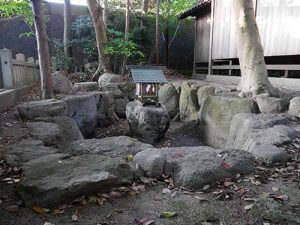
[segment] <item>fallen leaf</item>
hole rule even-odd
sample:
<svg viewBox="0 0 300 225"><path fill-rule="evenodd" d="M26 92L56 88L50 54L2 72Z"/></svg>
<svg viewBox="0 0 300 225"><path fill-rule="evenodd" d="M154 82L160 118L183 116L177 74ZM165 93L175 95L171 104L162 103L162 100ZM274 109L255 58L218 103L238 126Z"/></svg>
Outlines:
<svg viewBox="0 0 300 225"><path fill-rule="evenodd" d="M165 218L172 218L178 215L176 212L166 211L162 212L161 211L160 217Z"/></svg>
<svg viewBox="0 0 300 225"><path fill-rule="evenodd" d="M249 204L251 205L247 205L243 208L246 210L248 210L252 209L253 205L254 204Z"/></svg>
<svg viewBox="0 0 300 225"><path fill-rule="evenodd" d="M231 168L231 165L224 161L223 160L221 164L224 169L227 170Z"/></svg>
<svg viewBox="0 0 300 225"><path fill-rule="evenodd" d="M75 214L73 214L72 217L71 217L73 222L77 222L79 219L77 215Z"/></svg>
<svg viewBox="0 0 300 225"><path fill-rule="evenodd" d="M195 196L196 200L197 199L201 202L209 202L209 200L207 198L198 196Z"/></svg>
<svg viewBox="0 0 300 225"><path fill-rule="evenodd" d="M13 212L11 213L16 212L17 212L19 208L17 205L12 205L5 208L5 210L9 212Z"/></svg>
<svg viewBox="0 0 300 225"><path fill-rule="evenodd" d="M290 198L286 195L279 195L281 196L276 196L275 199L282 200L282 201L286 201Z"/></svg>
<svg viewBox="0 0 300 225"><path fill-rule="evenodd" d="M272 187L273 192L278 192L279 190L280 189L276 187Z"/></svg>
<svg viewBox="0 0 300 225"><path fill-rule="evenodd" d="M139 225L150 225L155 223L155 221L151 219L146 218L139 220L135 219L135 222Z"/></svg>
<svg viewBox="0 0 300 225"><path fill-rule="evenodd" d="M213 224L205 221L200 223L202 224L200 225L213 225Z"/></svg>
<svg viewBox="0 0 300 225"><path fill-rule="evenodd" d="M111 217L113 213L114 212L110 212L106 217L106 219L112 218Z"/></svg>
<svg viewBox="0 0 300 225"><path fill-rule="evenodd" d="M45 222L44 225L56 225L54 224L49 222Z"/></svg>
<svg viewBox="0 0 300 225"><path fill-rule="evenodd" d="M113 191L112 190L109 194L110 197L114 198L118 198L122 196L123 195L119 192Z"/></svg>
<svg viewBox="0 0 300 225"><path fill-rule="evenodd" d="M164 193L162 194L171 194L173 192L168 188L164 188L162 192Z"/></svg>
<svg viewBox="0 0 300 225"><path fill-rule="evenodd" d="M132 161L134 157L132 156L134 155L127 155L127 159L128 161Z"/></svg>
<svg viewBox="0 0 300 225"><path fill-rule="evenodd" d="M52 211L52 215L60 215L64 213L64 209L56 209Z"/></svg>
<svg viewBox="0 0 300 225"><path fill-rule="evenodd" d="M36 213L42 214L46 213L50 211L50 209L41 207L42 206L34 206L33 209Z"/></svg>
<svg viewBox="0 0 300 225"><path fill-rule="evenodd" d="M203 188L203 190L208 190L210 187L210 185L205 185Z"/></svg>

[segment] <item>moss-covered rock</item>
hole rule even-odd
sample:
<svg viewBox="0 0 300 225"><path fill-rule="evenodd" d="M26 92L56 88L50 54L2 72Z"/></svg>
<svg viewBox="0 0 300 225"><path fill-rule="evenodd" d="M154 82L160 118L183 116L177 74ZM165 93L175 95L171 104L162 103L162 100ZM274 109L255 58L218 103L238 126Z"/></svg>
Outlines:
<svg viewBox="0 0 300 225"><path fill-rule="evenodd" d="M201 106L206 98L209 96L211 96L215 94L215 87L211 86L212 85L208 85L206 86L200 87L197 92L198 99L198 103L200 107L201 107Z"/></svg>

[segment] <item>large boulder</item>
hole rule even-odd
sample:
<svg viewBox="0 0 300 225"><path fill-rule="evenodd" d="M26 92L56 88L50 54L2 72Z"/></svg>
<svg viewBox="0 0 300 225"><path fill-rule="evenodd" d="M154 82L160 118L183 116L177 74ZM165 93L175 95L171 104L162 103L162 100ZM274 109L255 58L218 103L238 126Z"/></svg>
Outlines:
<svg viewBox="0 0 300 225"><path fill-rule="evenodd" d="M285 99L277 98L268 96L268 94L261 94L256 97L256 101L258 105L260 112L265 113L281 113L287 111L288 107L288 101Z"/></svg>
<svg viewBox="0 0 300 225"><path fill-rule="evenodd" d="M145 171L148 176L156 178L161 178L163 174L166 175L172 175L174 181L177 186L183 186L188 189L197 190L201 189L204 185L218 181L225 180L223 179L233 177L237 174L245 175L255 171L255 161L251 154L236 150L218 151L206 146L201 146L199 147L186 147L164 148L160 149L150 148L140 152L134 156L134 162L140 165L143 170Z"/></svg>
<svg viewBox="0 0 300 225"><path fill-rule="evenodd" d="M72 142L67 152L73 155L92 154L96 154L108 156L113 157L133 155L147 148L153 147L152 145L143 143L133 138L125 136L120 136L116 137L109 137L101 139L89 139Z"/></svg>
<svg viewBox="0 0 300 225"><path fill-rule="evenodd" d="M17 109L21 117L22 118L26 120L32 120L37 117L47 117L62 116L67 114L67 105L64 101L53 99L49 99L47 100L33 101L24 103L17 106Z"/></svg>
<svg viewBox="0 0 300 225"><path fill-rule="evenodd" d="M71 143L78 140L82 140L84 139L82 134L79 128L76 123L72 118L64 116L53 117L53 123L57 124L59 127L61 131L61 138L60 138L58 143L58 147L63 150L69 147L70 143Z"/></svg>
<svg viewBox="0 0 300 225"><path fill-rule="evenodd" d="M217 148L224 148L227 138L229 134L230 126L233 116L240 113L257 113L258 111L257 104L253 100L241 98L233 97L214 96L210 96L205 99L199 113L199 119L201 124L200 131L206 143L210 146Z"/></svg>
<svg viewBox="0 0 300 225"><path fill-rule="evenodd" d="M110 158L105 156L95 155L84 155L62 160L51 160L46 163L35 163L33 166L25 168L22 174L22 178L17 187L17 191L23 200L26 206L33 207L31 206L54 207L58 205L75 199L84 195L89 195L101 192L109 191L113 187L126 184L130 184L133 180L134 176L133 168L123 158Z"/></svg>
<svg viewBox="0 0 300 225"><path fill-rule="evenodd" d="M259 162L267 164L278 163L287 161L290 158L286 151L283 148L277 147L283 144L286 144L290 142L300 134L294 129L290 127L291 123L289 119L283 116L268 114L252 114L242 113L233 117L227 142L225 147L229 149L240 149L252 153Z"/></svg>
<svg viewBox="0 0 300 225"><path fill-rule="evenodd" d="M127 94L126 95L130 101L133 101L136 97L136 84L132 82L123 82L118 84L119 89L123 92Z"/></svg>
<svg viewBox="0 0 300 225"><path fill-rule="evenodd" d="M167 111L165 106L161 105L158 107L154 105L143 106L142 102L136 101L132 101L127 104L126 111L126 117L128 121L131 134L135 137L144 142L151 144L163 138L170 125L170 118Z"/></svg>
<svg viewBox="0 0 300 225"><path fill-rule="evenodd" d="M95 96L92 94L87 94L83 95L80 95L68 96L63 99L67 104L67 116L71 117L77 124L82 133L85 137L88 137L92 135L97 124L97 104Z"/></svg>
<svg viewBox="0 0 300 225"><path fill-rule="evenodd" d="M214 87L210 85L205 85L207 86L203 86L198 89L197 93L198 101L198 105L201 107L205 99L209 96L211 96L215 94L215 87Z"/></svg>
<svg viewBox="0 0 300 225"><path fill-rule="evenodd" d="M175 86L169 83L168 84L164 84L164 85L160 87L159 92L159 102L160 102L165 105L171 119L172 118L173 118L178 114L179 110L179 95L177 91Z"/></svg>
<svg viewBox="0 0 300 225"><path fill-rule="evenodd" d="M197 120L199 108L197 94L198 86L194 86L194 85L195 84L184 81L181 88L181 92L179 102L179 106L180 118L182 121L186 121Z"/></svg>
<svg viewBox="0 0 300 225"><path fill-rule="evenodd" d="M296 97L290 100L290 102L289 111L288 112L289 114L297 117L300 118L300 97Z"/></svg>
<svg viewBox="0 0 300 225"><path fill-rule="evenodd" d="M123 77L120 75L108 73L105 73L99 77L98 82L99 86L108 85L106 84L115 83L119 83L123 82Z"/></svg>
<svg viewBox="0 0 300 225"><path fill-rule="evenodd" d="M117 83L111 83L109 84L105 84L107 85L100 86L99 90L102 92L109 92L113 93L114 97L120 98L122 97L126 97L126 93L122 91L119 87L119 84Z"/></svg>
<svg viewBox="0 0 300 225"><path fill-rule="evenodd" d="M115 112L118 116L118 117L122 118L126 118L126 105L127 105L129 101L127 97L122 97L124 98L115 98L114 101L114 108Z"/></svg>
<svg viewBox="0 0 300 225"><path fill-rule="evenodd" d="M3 147L0 151L0 158L4 159L8 165L13 166L21 166L22 164L27 162L31 160L37 159L37 158L51 154L57 153L58 150L53 148L42 146L5 146L7 147Z"/></svg>
<svg viewBox="0 0 300 225"><path fill-rule="evenodd" d="M27 125L31 137L37 140L42 140L45 146L50 146L58 148L59 146L59 142L61 141L62 137L62 133L60 128L57 124L44 122L31 122Z"/></svg>
<svg viewBox="0 0 300 225"><path fill-rule="evenodd" d="M79 92L86 92L97 91L99 90L99 86L97 82L81 82L79 83L75 83L74 86Z"/></svg>
<svg viewBox="0 0 300 225"><path fill-rule="evenodd" d="M73 86L71 81L64 75L58 72L52 74L53 88L54 94L67 94L72 93Z"/></svg>
<svg viewBox="0 0 300 225"><path fill-rule="evenodd" d="M98 119L98 123L100 127L104 127L114 123L115 122L119 120L119 118L115 112L115 100L114 96L112 92L104 92L100 95L100 99L97 114Z"/></svg>

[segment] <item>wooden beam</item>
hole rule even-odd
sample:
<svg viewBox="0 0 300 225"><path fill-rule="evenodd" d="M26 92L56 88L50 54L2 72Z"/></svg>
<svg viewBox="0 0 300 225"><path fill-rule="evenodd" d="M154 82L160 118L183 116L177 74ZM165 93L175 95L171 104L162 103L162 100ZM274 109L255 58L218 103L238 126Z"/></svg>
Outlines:
<svg viewBox="0 0 300 225"><path fill-rule="evenodd" d="M211 18L210 35L209 52L209 62L208 75L211 75L212 69L212 57L213 41L213 35L214 19L214 8L215 0L212 0L211 3Z"/></svg>

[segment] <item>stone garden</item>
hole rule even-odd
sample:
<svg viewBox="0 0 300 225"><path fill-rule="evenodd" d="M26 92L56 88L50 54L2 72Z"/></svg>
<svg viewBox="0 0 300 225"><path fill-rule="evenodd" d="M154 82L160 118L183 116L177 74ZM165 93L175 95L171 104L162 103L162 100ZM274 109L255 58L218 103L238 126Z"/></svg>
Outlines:
<svg viewBox="0 0 300 225"><path fill-rule="evenodd" d="M289 181L294 185L299 176L299 137L300 98L297 92L287 92L279 98L270 97L265 94L252 98L238 98L235 86L194 80L173 80L161 86L158 95L160 105L145 105L136 99L136 84L130 81L124 81L122 76L108 73L101 76L98 82L73 83L64 75L55 72L52 76L54 83L55 99L23 102L17 106L15 111L8 112L2 119L4 126L1 131L3 145L0 152L0 157L7 168L11 168L11 178L2 178L2 183L9 182L10 194L19 200L19 205L4 197L4 193L0 192L1 202L7 201L18 209L6 207L6 211L34 209L43 215L45 210L56 212L60 206L70 204L75 200L82 202L85 198L92 202L93 196L97 195L95 202L116 198L117 204L123 204L122 198L129 198L133 191L156 198L154 193L162 193L162 202L171 201L163 199L167 194L172 199L180 198L184 205L191 201L192 209L171 208L179 218L173 220L157 218L150 212L150 219L160 224L196 224L197 218L188 220L186 213L196 214L195 197L200 205L221 198L223 203L230 202L234 191L240 192L239 183L247 181L251 184L260 186L260 178L274 183L273 172L279 177L281 182L285 180L279 174L290 171L291 179L286 183L281 184L288 193L295 193L297 189L288 186ZM273 198L255 198L245 189L240 195L240 199L250 199L253 216L247 216L246 220L253 221L257 219L274 221L279 224L287 218L283 215L273 215L274 210L283 210L282 205L285 201L277 198L287 198L287 194L278 194L278 187L273 193L267 193ZM96 138L95 133L126 120L128 124L127 136L110 136L103 138ZM180 145L162 146L158 144L164 141L166 132L175 125L185 129L175 139L181 139ZM288 224L300 224L300 219L296 212L299 192L291 198L288 211L291 215ZM200 217L211 224L229 224L210 214L204 218L203 211ZM191 146L185 135L196 131L198 135L192 138L195 143ZM210 188L216 197L198 197L210 193ZM111 224L93 221L79 224ZM43 220L58 221L47 215ZM43 219L30 216L32 221ZM77 209L74 215L78 217L81 213ZM219 193L213 192L214 188L220 189ZM143 203L136 199L134 205ZM154 203L144 203L150 207ZM187 200L186 194L193 197ZM110 217L101 219L110 221ZM266 211L263 215L262 209Z"/></svg>

